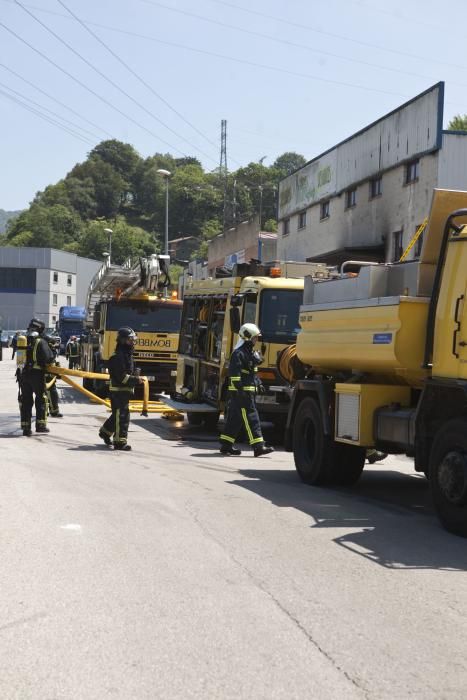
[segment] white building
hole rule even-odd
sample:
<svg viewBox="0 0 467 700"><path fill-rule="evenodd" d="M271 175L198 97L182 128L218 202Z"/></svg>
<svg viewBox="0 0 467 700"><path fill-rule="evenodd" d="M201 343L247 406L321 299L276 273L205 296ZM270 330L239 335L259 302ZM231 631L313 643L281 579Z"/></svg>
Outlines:
<svg viewBox="0 0 467 700"><path fill-rule="evenodd" d="M278 258L293 260L325 260L336 265L350 258L383 261L397 261L417 229L429 212L433 188L467 190L467 133L443 131L444 82L438 84L314 159L281 182L279 188L279 221ZM422 238L408 257L417 257L420 252Z"/></svg>
<svg viewBox="0 0 467 700"><path fill-rule="evenodd" d="M24 329L32 317L39 317L48 327L55 326L61 306L84 306L90 281L103 262L80 257L74 254L48 248L8 247L0 247L0 318L4 329Z"/></svg>

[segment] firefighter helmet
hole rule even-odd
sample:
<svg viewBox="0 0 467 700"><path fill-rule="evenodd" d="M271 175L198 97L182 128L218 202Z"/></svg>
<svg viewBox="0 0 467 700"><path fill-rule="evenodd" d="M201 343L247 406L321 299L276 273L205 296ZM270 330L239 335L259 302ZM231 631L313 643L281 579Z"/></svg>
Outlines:
<svg viewBox="0 0 467 700"><path fill-rule="evenodd" d="M259 328L255 324L251 323L247 323L242 325L239 331L239 336L244 340L249 341L260 336L261 332Z"/></svg>
<svg viewBox="0 0 467 700"><path fill-rule="evenodd" d="M137 336L135 332L132 328L128 327L123 327L118 330L117 339L117 340L121 340L128 339L135 341L137 338Z"/></svg>

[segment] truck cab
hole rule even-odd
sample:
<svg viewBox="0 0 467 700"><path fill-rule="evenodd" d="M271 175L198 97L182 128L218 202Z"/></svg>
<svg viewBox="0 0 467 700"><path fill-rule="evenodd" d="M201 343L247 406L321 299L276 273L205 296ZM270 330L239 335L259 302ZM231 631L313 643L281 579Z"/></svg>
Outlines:
<svg viewBox="0 0 467 700"><path fill-rule="evenodd" d="M166 403L186 413L190 423L215 425L224 408L230 354L237 340L240 326L248 322L254 322L262 331L260 350L264 360L259 368L259 376L267 389L266 393L257 397L258 409L262 418L283 425L287 415L288 395L276 392L270 388L283 383L276 369L277 357L284 348L294 343L299 329L298 320L303 291L303 276L308 273L325 278L329 275L328 268L323 264L288 263L248 263L235 266L232 276L196 281L185 290L176 376L176 391Z"/></svg>

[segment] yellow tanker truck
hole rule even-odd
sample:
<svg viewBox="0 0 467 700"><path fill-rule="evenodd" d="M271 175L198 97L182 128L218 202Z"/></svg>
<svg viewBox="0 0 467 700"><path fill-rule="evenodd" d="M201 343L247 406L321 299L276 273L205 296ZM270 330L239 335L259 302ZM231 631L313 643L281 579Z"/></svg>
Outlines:
<svg viewBox="0 0 467 700"><path fill-rule="evenodd" d="M352 484L357 481L364 467L366 451L371 448L394 454L405 454L414 458L415 469L429 478L434 505L441 521L449 531L467 538L467 192L435 190L420 260L402 263L363 266L356 277L324 281L306 279L296 351L305 377L296 381L293 387L286 431L286 448L292 451L298 475L307 484Z"/></svg>

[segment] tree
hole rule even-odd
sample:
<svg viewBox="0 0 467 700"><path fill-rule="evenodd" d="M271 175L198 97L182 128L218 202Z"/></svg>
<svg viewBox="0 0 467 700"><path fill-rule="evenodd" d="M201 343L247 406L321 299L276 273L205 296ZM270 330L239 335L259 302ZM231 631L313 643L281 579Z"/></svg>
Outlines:
<svg viewBox="0 0 467 700"><path fill-rule="evenodd" d="M124 179L128 182L131 182L137 167L142 159L133 147L129 144L121 142L115 139L103 141L96 146L89 154L89 159L99 158L103 161L108 164Z"/></svg>
<svg viewBox="0 0 467 700"><path fill-rule="evenodd" d="M25 211L17 218L12 221L7 230L7 239L10 245L36 247L54 247L62 250L66 244L78 239L81 233L82 223L76 212L60 204L45 207L41 204L32 204L29 210Z"/></svg>
<svg viewBox="0 0 467 700"><path fill-rule="evenodd" d="M455 115L450 121L447 128L451 131L467 131L467 114L463 115Z"/></svg>
<svg viewBox="0 0 467 700"><path fill-rule="evenodd" d="M112 262L121 264L129 257L147 256L157 251L158 243L145 231L138 227L130 226L123 217L119 217L116 222L102 221L93 221L88 223L80 239L77 251L79 255L96 259L104 259L104 252L109 252L109 241L108 234L104 232L104 228L112 228Z"/></svg>
<svg viewBox="0 0 467 700"><path fill-rule="evenodd" d="M300 168L306 164L306 159L302 155L295 152L286 152L278 157L275 161L272 167L279 171L281 178L285 177Z"/></svg>

